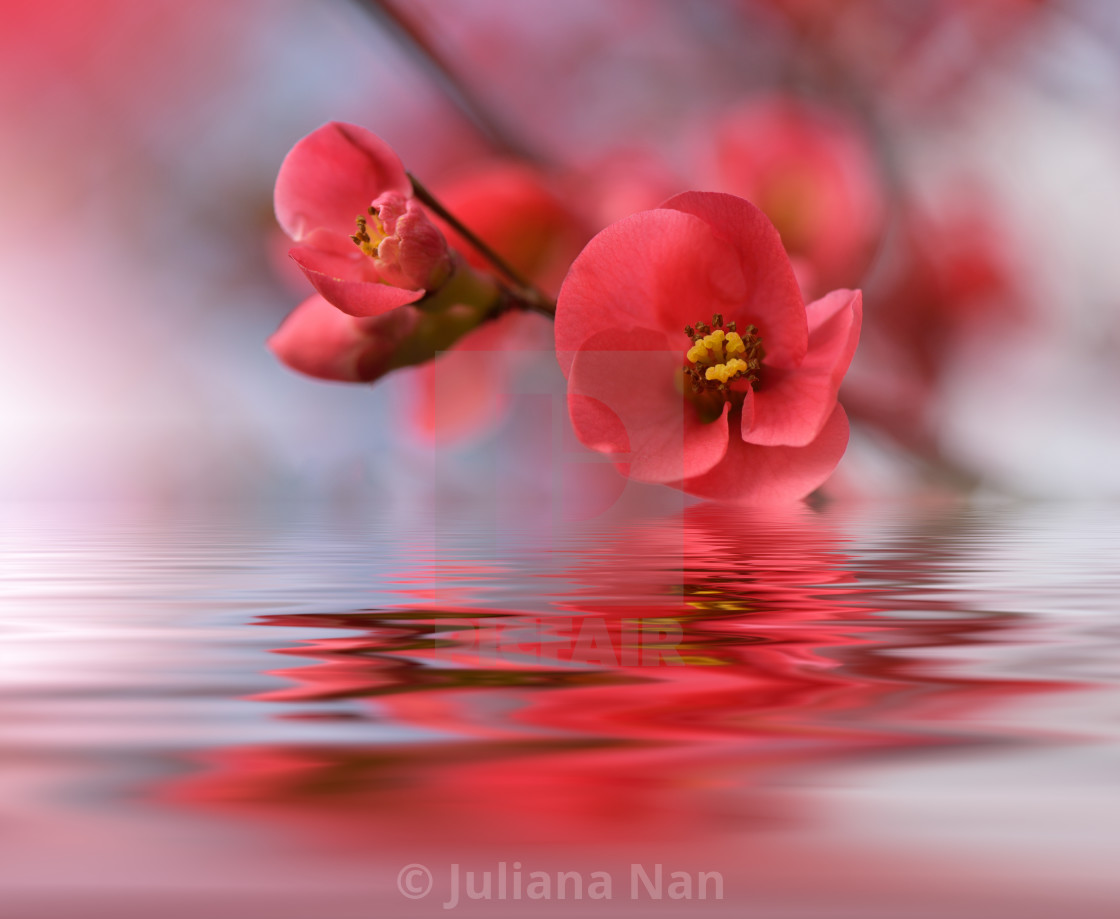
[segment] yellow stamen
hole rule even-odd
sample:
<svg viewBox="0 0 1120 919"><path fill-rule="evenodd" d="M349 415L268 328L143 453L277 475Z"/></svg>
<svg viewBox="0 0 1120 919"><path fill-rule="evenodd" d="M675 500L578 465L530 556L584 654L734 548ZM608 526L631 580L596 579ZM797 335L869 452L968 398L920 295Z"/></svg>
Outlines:
<svg viewBox="0 0 1120 919"><path fill-rule="evenodd" d="M709 351L702 341L698 341L689 350L686 355L687 359L694 364L706 360L709 355Z"/></svg>
<svg viewBox="0 0 1120 919"><path fill-rule="evenodd" d="M705 371L705 379L710 380L717 380L722 383L726 383L731 378L740 373L745 373L747 369L747 363L740 359L733 359L726 362L708 367Z"/></svg>
<svg viewBox="0 0 1120 919"><path fill-rule="evenodd" d="M372 233L369 222L365 216L357 216L356 221L358 232L349 238L359 247L364 254L371 257L377 257L380 244L387 238L383 225L376 211L371 206L368 213L373 219Z"/></svg>
<svg viewBox="0 0 1120 919"><path fill-rule="evenodd" d="M723 343L726 334L721 330L717 329L702 338L702 343L711 353L711 357L716 361L722 361L724 356Z"/></svg>
<svg viewBox="0 0 1120 919"><path fill-rule="evenodd" d="M765 353L755 325L747 325L740 335L734 322L723 324L722 314L715 314L711 325L699 323L695 326L686 326L685 332L693 342L686 352L687 365L683 370L683 379L690 380L693 394L718 393L720 398L733 401L745 391L744 387L756 388ZM729 387L729 383L736 383L735 387Z"/></svg>

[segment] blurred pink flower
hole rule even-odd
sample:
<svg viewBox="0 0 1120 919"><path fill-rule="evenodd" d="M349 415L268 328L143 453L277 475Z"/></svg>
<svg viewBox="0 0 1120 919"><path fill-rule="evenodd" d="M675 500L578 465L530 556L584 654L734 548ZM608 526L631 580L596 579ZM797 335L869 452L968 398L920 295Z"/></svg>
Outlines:
<svg viewBox="0 0 1120 919"><path fill-rule="evenodd" d="M564 275L591 233L558 193L545 173L516 159L481 161L432 186L446 208L465 222L467 228L533 284L554 297ZM448 441L487 431L506 414L510 379L524 359L533 360L553 348L551 323L539 314L513 310L471 332L437 362L416 368L416 397L408 410L413 430L428 440ZM449 226L443 227L448 239L470 265L481 270L489 267L485 259Z"/></svg>
<svg viewBox="0 0 1120 919"><path fill-rule="evenodd" d="M848 422L836 396L858 341L862 304L859 291L838 290L805 307L790 261L772 224L756 207L732 195L691 192L672 198L660 208L632 215L599 233L576 260L561 290L556 319L557 355L568 381L569 409L578 438L587 446L616 456L620 471L637 480L674 485L693 495L737 503L765 503L798 499L823 483L839 461L847 445Z"/></svg>
<svg viewBox="0 0 1120 919"><path fill-rule="evenodd" d="M541 315L512 310L484 323L461 339L435 360L414 368L412 397L402 403L411 432L423 440L444 444L488 433L505 417L510 403L511 379L522 357L532 358L548 348L550 321Z"/></svg>
<svg viewBox="0 0 1120 919"><path fill-rule="evenodd" d="M936 213L905 201L900 208L900 227L891 261L892 271L883 275L876 288L874 320L875 332L897 355L898 362L923 386L933 386L942 376L964 340L1014 322L1030 320L1023 305L1030 298L1017 279L1025 276L1011 235L999 218L999 208L978 190L971 189L966 197L954 198L943 192Z"/></svg>
<svg viewBox="0 0 1120 919"><path fill-rule="evenodd" d="M566 176L570 199L583 211L597 230L633 213L658 207L661 203L691 184L681 178L660 153L651 145L632 144L613 148L584 160Z"/></svg>
<svg viewBox="0 0 1120 919"><path fill-rule="evenodd" d="M916 0L906 3L882 0L741 0L743 7L754 11L760 4L771 7L785 20L795 41L803 45L802 51L829 83L862 95L873 88L875 105L887 103L897 106L902 117L928 112L931 106L958 98L983 69L991 65L998 51L1030 32L1048 6L1054 5L1048 0Z"/></svg>
<svg viewBox="0 0 1120 919"><path fill-rule="evenodd" d="M773 221L792 260L806 295L818 295L838 285L857 284L883 231L885 211L884 195L870 145L854 124L836 111L778 94L750 102L729 113L717 127L714 153L717 188L752 201Z"/></svg>
<svg viewBox="0 0 1120 919"><path fill-rule="evenodd" d="M551 296L555 296L569 266L593 232L578 216L549 176L541 170L515 159L494 159L475 163L431 185L441 202L465 223L469 230L500 255L527 279ZM441 223L449 242L473 266L481 270L491 270L489 264L452 228Z"/></svg>

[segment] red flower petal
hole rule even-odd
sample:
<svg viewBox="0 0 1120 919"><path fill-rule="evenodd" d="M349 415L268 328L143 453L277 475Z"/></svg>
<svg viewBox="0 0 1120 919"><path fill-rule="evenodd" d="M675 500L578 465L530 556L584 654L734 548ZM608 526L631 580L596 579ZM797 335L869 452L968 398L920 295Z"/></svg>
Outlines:
<svg viewBox="0 0 1120 919"><path fill-rule="evenodd" d="M412 189L403 166L394 151L376 135L356 125L332 122L307 135L292 148L281 165L274 192L275 211L278 221L287 234L299 242L316 229L323 228L342 234L352 233L357 215L365 214L371 202L383 192L394 191L410 196Z"/></svg>
<svg viewBox="0 0 1120 919"><path fill-rule="evenodd" d="M695 496L726 503L747 504L767 504L786 503L800 499L822 484L831 474L842 457L848 443L849 427L843 408L837 403L821 431L811 443L800 447L781 446L767 447L745 443L737 437L732 436L725 458L707 474L678 483L678 487Z"/></svg>
<svg viewBox="0 0 1120 919"><path fill-rule="evenodd" d="M624 330L613 329L592 335L575 356L570 369L568 399L573 426L580 441L593 449L615 455L629 477L645 482L673 482L707 472L724 457L729 437L727 405L720 417L709 423L700 423L696 412L677 388L676 379L681 367L681 355L660 331L645 329Z"/></svg>
<svg viewBox="0 0 1120 919"><path fill-rule="evenodd" d="M735 321L741 326L751 322L758 327L760 337L766 350L766 365L787 368L796 367L804 357L807 347L807 326L803 301L796 277L779 235L767 217L749 202L731 195L701 192L688 192L669 199L661 207L691 214L704 220L716 235L734 247L746 286L745 297L733 307L723 307L724 319ZM710 308L681 321L689 323L707 319L721 308ZM684 317L688 310L676 314Z"/></svg>
<svg viewBox="0 0 1120 919"><path fill-rule="evenodd" d="M318 292L339 310L353 317L376 317L406 304L417 302L427 291L401 288L380 283L372 262L353 246L356 256L324 248L317 247L332 234L316 233L314 237L316 247L308 246L293 247L289 253Z"/></svg>
<svg viewBox="0 0 1120 919"><path fill-rule="evenodd" d="M307 235L299 246L288 248L289 255L300 264L306 264L313 270L343 279L376 283L381 279L374 261L360 250L349 237L328 230L318 229Z"/></svg>
<svg viewBox="0 0 1120 919"><path fill-rule="evenodd" d="M708 222L679 210L659 209L634 214L604 229L588 243L569 271L558 299L556 322L556 346L561 368L568 375L576 351L596 333L629 328L660 328L678 348L678 367L690 342L684 332L685 325L711 319L712 315L723 310L731 318L738 315L738 306L747 301L749 292L739 267L741 260L734 247L715 234Z"/></svg>
<svg viewBox="0 0 1120 919"><path fill-rule="evenodd" d="M268 346L285 365L302 373L322 379L346 382L368 382L378 378L386 371L399 341L411 332L420 316L415 309L401 309L381 318L371 319L356 319L341 312L321 297L312 296L299 305L269 339Z"/></svg>
<svg viewBox="0 0 1120 919"><path fill-rule="evenodd" d="M831 414L843 377L849 366L858 343L862 313L862 295L860 291L837 290L808 306L809 338L808 353L800 366L793 371L766 367L755 401L754 419L743 418L742 436L745 441L759 445L803 446L814 440Z"/></svg>

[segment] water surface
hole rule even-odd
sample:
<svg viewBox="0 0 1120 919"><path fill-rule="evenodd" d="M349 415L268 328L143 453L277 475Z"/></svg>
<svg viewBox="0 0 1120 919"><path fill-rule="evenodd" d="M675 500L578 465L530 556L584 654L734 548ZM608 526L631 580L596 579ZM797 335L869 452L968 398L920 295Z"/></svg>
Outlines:
<svg viewBox="0 0 1120 919"><path fill-rule="evenodd" d="M1120 846L1118 627L1120 525L1112 507L867 505L757 514L706 507L627 521L488 523L469 514L386 519L373 508L157 511L13 511L0 537L0 882L6 917L139 916L360 917L465 914L483 916L1115 916L1120 897L1114 866ZM558 900L558 873L573 874Z"/></svg>

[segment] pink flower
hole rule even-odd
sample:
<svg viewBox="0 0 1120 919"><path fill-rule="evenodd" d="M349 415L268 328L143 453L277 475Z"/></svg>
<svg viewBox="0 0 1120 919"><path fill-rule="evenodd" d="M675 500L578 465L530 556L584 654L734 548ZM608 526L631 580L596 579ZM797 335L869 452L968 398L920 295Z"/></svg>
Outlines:
<svg viewBox="0 0 1120 919"><path fill-rule="evenodd" d="M823 293L840 284L855 283L864 271L883 231L885 212L884 196L870 143L854 123L835 111L783 95L761 97L732 111L720 123L715 133L716 188L753 201L777 227L805 290Z"/></svg>
<svg viewBox="0 0 1120 919"><path fill-rule="evenodd" d="M282 163L275 187L275 211L281 227L297 244L289 253L324 299L351 317L372 317L420 300L444 285L453 274L454 260L445 239L412 196L412 185L399 159L387 144L370 132L353 124L329 123L297 142Z"/></svg>
<svg viewBox="0 0 1120 919"><path fill-rule="evenodd" d="M412 184L396 154L380 138L358 126L331 122L299 141L283 161L275 188L276 215L282 228L297 244L289 253L319 293L299 305L268 343L271 349L288 367L321 379L349 382L371 382L393 369L423 363L454 346L493 313L499 304L499 291L493 280L473 270L449 247L446 238L413 196Z"/></svg>
<svg viewBox="0 0 1120 919"><path fill-rule="evenodd" d="M796 500L823 483L839 461L847 445L849 423L836 395L858 341L862 304L860 291L837 290L806 307L777 232L761 211L742 199L723 194L691 192L670 199L662 207L627 217L598 234L576 260L560 292L556 321L556 351L568 384L569 409L577 436L587 446L615 456L621 472L638 480L671 484L697 496L744 504Z"/></svg>

